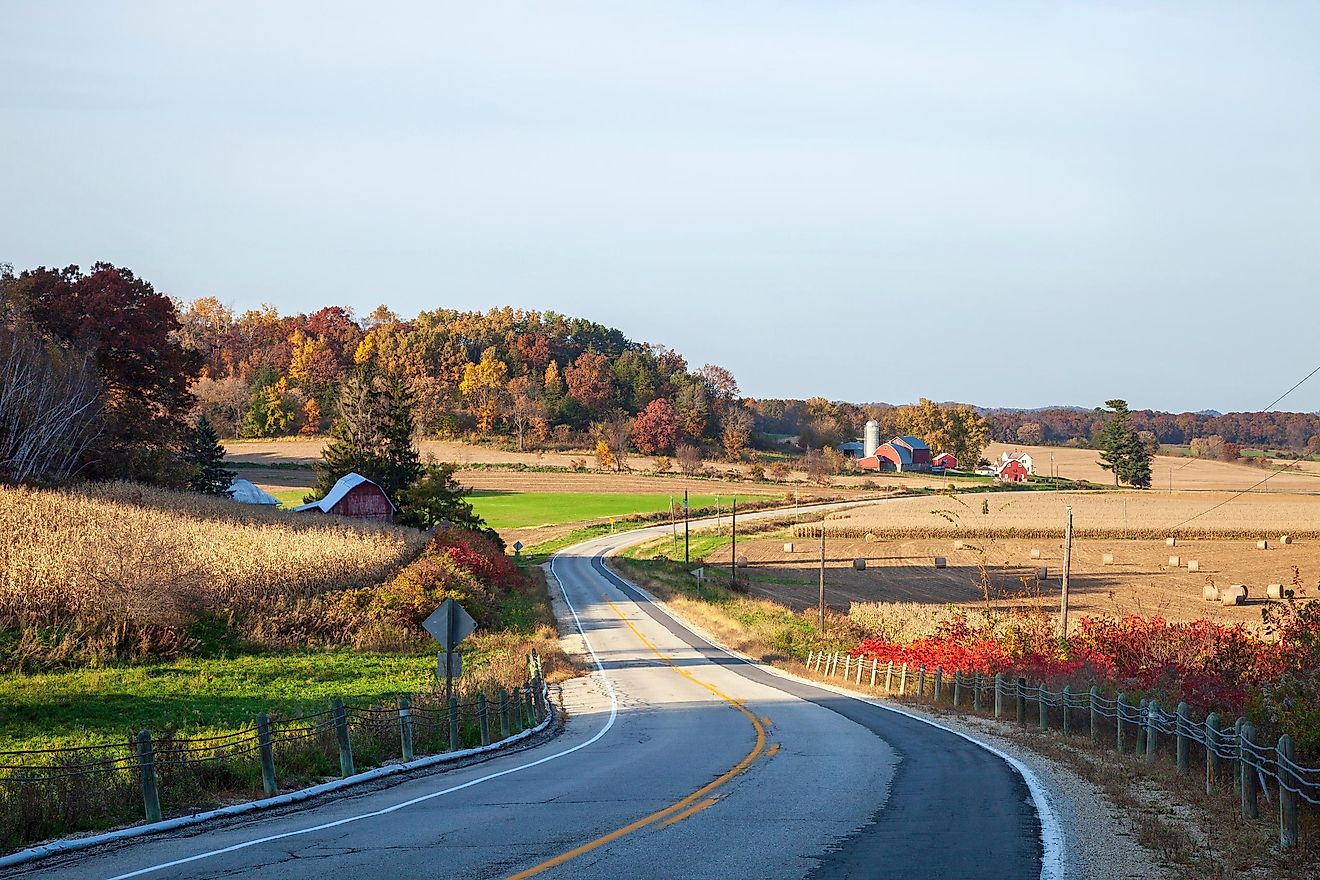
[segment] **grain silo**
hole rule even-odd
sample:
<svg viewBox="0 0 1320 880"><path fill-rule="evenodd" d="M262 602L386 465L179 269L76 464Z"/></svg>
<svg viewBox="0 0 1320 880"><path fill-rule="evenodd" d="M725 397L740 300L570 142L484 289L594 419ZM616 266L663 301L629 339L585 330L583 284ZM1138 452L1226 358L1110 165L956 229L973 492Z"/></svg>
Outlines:
<svg viewBox="0 0 1320 880"><path fill-rule="evenodd" d="M868 458L874 456L880 444L879 435L879 423L875 420L870 420L865 424L864 441L864 457Z"/></svg>

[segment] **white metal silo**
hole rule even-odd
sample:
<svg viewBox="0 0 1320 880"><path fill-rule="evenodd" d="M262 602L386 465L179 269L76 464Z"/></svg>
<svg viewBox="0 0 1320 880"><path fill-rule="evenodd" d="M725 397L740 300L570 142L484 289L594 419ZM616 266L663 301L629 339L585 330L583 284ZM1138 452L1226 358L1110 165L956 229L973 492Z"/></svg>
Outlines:
<svg viewBox="0 0 1320 880"><path fill-rule="evenodd" d="M865 424L864 445L864 455L868 458L875 455L880 444L879 435L879 423L875 420L870 420Z"/></svg>

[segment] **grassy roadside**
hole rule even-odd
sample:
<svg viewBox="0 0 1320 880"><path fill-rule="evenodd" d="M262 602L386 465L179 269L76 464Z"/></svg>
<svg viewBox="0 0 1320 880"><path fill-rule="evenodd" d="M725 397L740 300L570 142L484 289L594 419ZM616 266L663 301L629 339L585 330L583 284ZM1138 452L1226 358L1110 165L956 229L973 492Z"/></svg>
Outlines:
<svg viewBox="0 0 1320 880"><path fill-rule="evenodd" d="M1277 849L1277 805L1262 799L1259 822L1240 820L1231 785L1221 784L1214 795L1205 794L1203 770L1179 778L1166 748L1154 763L1092 746L1082 730L1066 740L1056 726L1046 733L943 706L935 707L923 700L918 708L927 713L949 716L1007 738L1055 762L1098 787L1131 819L1137 841L1160 858L1174 876L1313 878L1320 851L1320 824L1314 812L1303 811L1299 847L1286 854ZM700 592L686 565L659 558L644 558L655 553L654 541L629 549L629 555L609 557L610 567L666 602L669 608L728 647L801 676L826 681L805 666L808 651L846 651L856 646L859 636L849 618L831 613L824 636L816 631L815 611L796 614L781 604L736 593L728 588L727 574L720 583L706 582ZM854 688L872 697L882 697L883 685L873 691L865 684Z"/></svg>
<svg viewBox="0 0 1320 880"><path fill-rule="evenodd" d="M168 730L185 737L208 736L234 732L249 726L258 711L290 717L324 709L332 698L341 697L350 704L392 703L399 694L427 694L436 687L435 656L430 650L375 652L336 647L313 651L237 653L221 658L184 658L171 662L79 668L41 673L0 675L0 751L123 742L139 729ZM561 651L547 589L540 570L530 569L531 586L501 597L501 629L476 632L463 643L464 675L459 681L460 693L491 692L521 684L525 677L524 656L534 648L542 656L548 680L555 681L574 675L572 661Z"/></svg>

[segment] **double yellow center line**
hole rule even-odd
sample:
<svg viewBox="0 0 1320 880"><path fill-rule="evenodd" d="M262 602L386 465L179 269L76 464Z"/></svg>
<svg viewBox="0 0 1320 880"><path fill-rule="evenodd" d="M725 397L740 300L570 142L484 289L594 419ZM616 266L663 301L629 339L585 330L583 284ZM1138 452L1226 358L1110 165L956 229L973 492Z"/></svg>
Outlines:
<svg viewBox="0 0 1320 880"><path fill-rule="evenodd" d="M509 876L508 880L520 880L539 874L648 826L667 827L705 810L718 801L710 794L744 772L759 758L776 754L778 745L766 750L768 719L759 718L736 699L679 667L640 632L617 605L602 594L602 598L645 646L675 672L728 703L749 719L757 733L753 749L733 767L706 785L666 807L523 871Z"/></svg>

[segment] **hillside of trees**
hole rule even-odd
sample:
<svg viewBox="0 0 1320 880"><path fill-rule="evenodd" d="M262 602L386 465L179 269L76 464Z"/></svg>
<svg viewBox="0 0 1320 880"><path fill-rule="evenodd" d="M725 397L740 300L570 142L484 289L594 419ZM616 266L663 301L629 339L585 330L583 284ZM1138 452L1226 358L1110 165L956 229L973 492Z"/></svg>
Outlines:
<svg viewBox="0 0 1320 880"><path fill-rule="evenodd" d="M1206 457L1236 459L1235 448L1258 447L1310 455L1320 453L1320 415L1310 413L1270 412L1232 413L1170 413L1136 409L1129 414L1130 427L1160 444L1193 445L1193 452L1208 446ZM801 436L805 445L821 446L860 436L867 419L878 420L883 438L900 432L904 408L885 404L860 405L815 398L808 400L762 399L752 404L758 433ZM1035 410L988 409L976 407L986 418L991 440L1025 445L1094 446L1109 419L1103 408L1087 409L1061 407Z"/></svg>
<svg viewBox="0 0 1320 880"><path fill-rule="evenodd" d="M817 450L859 436L868 418L880 422L882 436L923 431L972 459L988 439L1027 444L1096 445L1108 421L1107 411L1061 408L1019 411L921 403L914 406L742 398L734 375L717 365L691 369L681 354L582 318L502 308L482 312L435 309L405 320L382 305L362 318L336 305L305 314L282 315L270 305L237 314L213 296L182 304L125 268L97 262L87 273L76 266L16 272L0 264L0 482L51 484L77 479L124 479L217 492L227 481L216 436L260 438L329 433L355 450L350 464L385 442L367 431L401 433L390 442L402 449L412 435L493 438L521 447L595 447L597 466L623 470L628 454L674 455L685 471L704 454L739 460L747 448ZM1127 423L1144 445L1191 443L1195 455L1233 459L1240 445L1317 452L1320 416L1294 413L1169 413L1131 411Z"/></svg>

